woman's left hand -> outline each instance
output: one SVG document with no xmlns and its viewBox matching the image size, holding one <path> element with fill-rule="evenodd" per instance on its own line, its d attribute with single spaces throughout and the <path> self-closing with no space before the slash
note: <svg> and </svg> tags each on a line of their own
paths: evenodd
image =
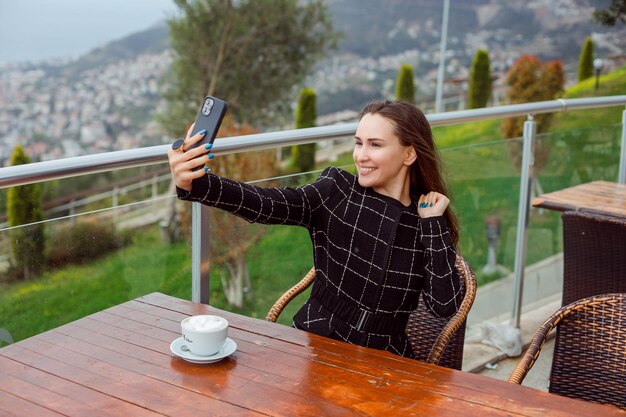
<svg viewBox="0 0 626 417">
<path fill-rule="evenodd" d="M 192 136 L 191 134 L 194 124 L 189 129 L 183 144 L 178 150 L 168 149 L 167 154 L 170 166 L 172 177 L 177 187 L 190 192 L 192 188 L 192 184 L 193 180 L 206 175 L 206 170 L 200 169 L 207 164 L 213 158 L 213 154 L 206 155 L 212 145 L 202 146 L 194 148 L 192 146 L 201 140 L 206 135 L 206 129 Z"/>
<path fill-rule="evenodd" d="M 443 215 L 445 211 L 449 204 L 449 199 L 444 195 L 440 193 L 434 192 L 430 192 L 425 195 L 421 195 L 418 201 L 418 213 L 421 218 L 435 217 Z"/>
</svg>

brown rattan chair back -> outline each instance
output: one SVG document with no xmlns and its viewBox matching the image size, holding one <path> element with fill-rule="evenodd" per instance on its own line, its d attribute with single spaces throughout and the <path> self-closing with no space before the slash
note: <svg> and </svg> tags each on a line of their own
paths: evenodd
<svg viewBox="0 0 626 417">
<path fill-rule="evenodd" d="M 410 315 L 406 330 L 407 336 L 412 345 L 416 359 L 460 370 L 462 363 L 465 329 L 465 322 L 476 295 L 476 281 L 475 276 L 469 265 L 461 256 L 457 255 L 456 266 L 461 278 L 462 290 L 464 294 L 463 300 L 456 314 L 449 318 L 441 318 L 434 315 L 425 307 L 423 302 L 419 304 L 419 308 Z M 315 276 L 315 270 L 313 267 L 300 282 L 290 289 L 278 299 L 267 314 L 266 320 L 275 322 L 284 308 L 292 299 L 303 291 L 312 283 Z"/>
<path fill-rule="evenodd" d="M 413 347 L 416 359 L 454 369 L 461 370 L 462 366 L 465 332 L 465 324 L 467 316 L 475 298 L 477 285 L 475 276 L 469 265 L 461 256 L 457 255 L 456 263 L 455 265 L 461 278 L 462 291 L 464 295 L 462 303 L 456 314 L 449 318 L 437 317 L 427 308 L 423 300 L 409 318 L 406 329 L 407 336 Z"/>
<path fill-rule="evenodd" d="M 550 380 L 549 391 L 556 394 L 626 408 L 626 293 L 614 293 L 593 296 L 579 300 L 561 308 L 543 323 L 534 336 L 529 347 L 510 377 L 509 382 L 520 384 L 537 359 L 549 333 L 557 327 L 557 337 L 555 343 Z"/>
<path fill-rule="evenodd" d="M 308 288 L 315 278 L 315 267 L 312 267 L 306 275 L 300 281 L 281 296 L 274 304 L 269 311 L 266 317 L 266 321 L 276 322 L 283 310 L 290 301 Z"/>
<path fill-rule="evenodd" d="M 626 293 L 626 220 L 618 218 L 580 211 L 569 211 L 562 214 L 563 228 L 563 250 L 564 264 L 563 305 L 594 295 L 610 293 Z"/>
</svg>

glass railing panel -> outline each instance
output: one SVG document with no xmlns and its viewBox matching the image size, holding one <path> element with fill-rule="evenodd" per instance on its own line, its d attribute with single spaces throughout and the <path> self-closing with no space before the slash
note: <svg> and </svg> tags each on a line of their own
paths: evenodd
<svg viewBox="0 0 626 417">
<path fill-rule="evenodd" d="M 157 291 L 191 300 L 191 247 L 181 234 L 173 241 L 167 240 L 163 223 L 167 209 L 177 200 L 168 190 L 170 181 L 169 176 L 161 178 L 158 168 L 153 179 L 142 185 L 143 178 L 139 172 L 128 172 L 125 179 L 106 177 L 106 181 L 101 178 L 102 174 L 81 177 L 81 181 L 104 184 L 99 191 L 80 195 L 70 208 L 59 190 L 73 189 L 77 183 L 71 179 L 61 180 L 56 184 L 48 184 L 48 201 L 57 200 L 61 204 L 44 209 L 45 219 L 40 223 L 10 228 L 5 222 L 0 229 L 0 248 L 4 255 L 0 262 L 0 328 L 8 331 L 12 339 L 16 341 L 134 298 Z M 13 245 L 38 234 L 44 238 L 44 249 L 41 257 L 32 256 L 20 263 Z M 111 207 L 114 196 L 110 187 L 104 185 L 107 181 L 117 186 L 117 207 Z M 29 271 L 26 280 L 24 274 L 25 268 Z"/>
<path fill-rule="evenodd" d="M 476 275 L 479 286 L 488 286 L 494 289 L 484 294 L 479 291 L 468 321 L 470 325 L 501 315 L 510 314 L 513 296 L 512 275 L 515 256 L 515 247 L 519 193 L 520 172 L 509 156 L 509 149 L 515 145 L 515 140 L 496 140 L 470 145 L 442 147 L 441 154 L 447 175 L 451 205 L 458 218 L 459 224 L 459 251 L 472 267 Z M 475 131 L 493 130 L 493 126 L 485 122 L 475 124 Z M 468 124 L 469 132 L 473 131 L 470 123 Z M 445 131 L 441 137 L 446 140 Z"/>
<path fill-rule="evenodd" d="M 537 136 L 535 151 L 535 177 L 534 186 L 531 191 L 531 198 L 542 194 L 593 181 L 616 181 L 619 163 L 621 125 L 596 125 L 591 128 L 581 128 L 545 133 Z M 529 214 L 527 253 L 522 312 L 531 311 L 552 301 L 553 306 L 560 306 L 563 283 L 563 233 L 561 212 L 531 207 Z"/>
<path fill-rule="evenodd" d="M 513 270 L 515 258 L 519 194 L 522 138 L 466 145 L 443 147 L 441 153 L 447 171 L 452 204 L 461 225 L 459 248 L 462 254 L 470 263 L 476 273 L 480 289 L 469 319 L 470 325 L 485 320 L 507 320 L 511 315 L 515 291 Z M 536 178 L 531 190 L 531 199 L 542 193 L 553 191 L 585 182 L 599 180 L 616 181 L 618 168 L 621 125 L 609 125 L 540 134 L 536 138 L 535 170 Z M 530 208 L 527 233 L 526 262 L 523 301 L 523 313 L 549 300 L 559 299 L 562 288 L 562 228 L 560 212 Z M 489 126 L 490 122 L 463 125 L 469 135 L 487 133 L 494 128 Z M 450 140 L 445 131 L 440 135 L 444 140 Z M 473 138 L 471 143 L 480 142 L 479 138 Z"/>
<path fill-rule="evenodd" d="M 451 204 L 460 222 L 459 247 L 463 255 L 474 267 L 479 284 L 486 283 L 502 275 L 500 272 L 491 273 L 491 268 L 482 268 L 487 265 L 489 249 L 490 224 L 499 225 L 494 232 L 497 243 L 497 265 L 512 271 L 514 259 L 515 234 L 519 193 L 519 170 L 509 156 L 509 149 L 518 140 L 499 140 L 482 144 L 442 149 L 441 153 L 448 175 L 448 181 Z M 505 269 L 495 268 L 501 271 Z"/>
<path fill-rule="evenodd" d="M 547 148 L 548 154 L 542 158 L 542 163 L 537 174 L 541 186 L 538 192 L 550 192 L 588 182 L 601 180 L 608 181 L 616 181 L 619 168 L 622 126 L 618 124 L 599 125 L 567 131 L 562 131 L 539 135 L 538 140 L 540 151 Z"/>
</svg>

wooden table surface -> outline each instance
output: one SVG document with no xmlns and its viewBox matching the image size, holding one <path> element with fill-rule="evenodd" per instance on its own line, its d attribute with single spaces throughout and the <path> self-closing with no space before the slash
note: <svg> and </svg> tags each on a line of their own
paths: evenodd
<svg viewBox="0 0 626 417">
<path fill-rule="evenodd" d="M 626 218 L 626 184 L 603 181 L 595 181 L 544 194 L 536 198 L 532 202 L 533 206 L 561 211 L 578 210 L 621 217 Z"/>
<path fill-rule="evenodd" d="M 161 415 L 184 416 L 329 416 L 370 415 L 390 417 L 403 416 L 625 416 L 626 411 L 558 396 L 478 375 L 452 370 L 399 357 L 386 352 L 349 345 L 277 324 L 238 315 L 157 293 L 153 293 L 94 314 L 71 323 L 0 349 L 0 416 L 150 416 Z M 173 355 L 168 347 L 180 334 L 180 321 L 191 314 L 218 314 L 228 319 L 231 325 L 229 336 L 239 345 L 236 352 L 220 362 L 204 365 L 191 364 Z"/>
</svg>

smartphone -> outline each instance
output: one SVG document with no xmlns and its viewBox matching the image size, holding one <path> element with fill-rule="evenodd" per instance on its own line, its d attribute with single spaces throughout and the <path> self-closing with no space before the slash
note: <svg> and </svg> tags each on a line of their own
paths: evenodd
<svg viewBox="0 0 626 417">
<path fill-rule="evenodd" d="M 201 130 L 206 129 L 206 133 L 203 139 L 195 144 L 193 147 L 202 146 L 213 143 L 217 134 L 227 109 L 227 103 L 224 101 L 212 96 L 207 96 L 203 101 L 198 113 L 192 133 L 192 136 Z"/>
</svg>

